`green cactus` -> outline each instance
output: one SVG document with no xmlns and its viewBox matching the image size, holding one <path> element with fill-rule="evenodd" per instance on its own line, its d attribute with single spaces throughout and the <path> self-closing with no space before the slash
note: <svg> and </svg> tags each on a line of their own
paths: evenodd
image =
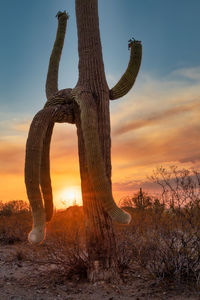
<svg viewBox="0 0 200 300">
<path fill-rule="evenodd" d="M 111 89 L 109 93 L 110 95 L 110 99 L 113 100 L 120 98 L 127 94 L 134 84 L 135 81 L 140 68 L 141 61 L 142 55 L 142 46 L 140 41 L 133 40 L 129 40 L 129 48 L 131 49 L 130 56 L 130 60 L 127 68 L 125 72 L 117 84 Z"/>
<path fill-rule="evenodd" d="M 58 90 L 58 69 L 64 41 L 68 16 L 66 12 L 57 12 L 58 28 L 56 38 L 50 59 L 46 83 L 46 93 L 47 101 L 44 107 L 34 118 L 30 128 L 26 146 L 25 179 L 28 197 L 32 208 L 33 220 L 33 228 L 29 236 L 29 241 L 34 244 L 42 242 L 45 236 L 45 222 L 51 219 L 53 212 L 53 203 L 50 173 L 50 165 L 49 154 L 51 138 L 55 122 L 65 122 L 75 124 L 77 128 L 79 158 L 83 205 L 86 223 L 86 242 L 90 264 L 88 268 L 88 277 L 90 281 L 95 281 L 101 278 L 108 279 L 113 277 L 117 272 L 117 268 L 115 248 L 115 237 L 111 220 L 124 224 L 130 223 L 130 215 L 118 207 L 113 200 L 111 182 L 111 152 L 109 101 L 124 96 L 130 89 L 134 83 L 140 66 L 142 46 L 140 42 L 131 40 L 129 44 L 131 51 L 130 61 L 126 72 L 115 86 L 109 90 L 105 76 L 98 20 L 98 0 L 76 0 L 76 13 L 78 33 L 79 67 L 79 78 L 76 87 L 71 89 Z"/>
</svg>

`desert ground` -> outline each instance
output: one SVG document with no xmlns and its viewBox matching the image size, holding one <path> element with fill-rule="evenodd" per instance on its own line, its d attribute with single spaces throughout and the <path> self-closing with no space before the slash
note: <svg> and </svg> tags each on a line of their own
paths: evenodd
<svg viewBox="0 0 200 300">
<path fill-rule="evenodd" d="M 20 200 L 11 201 L 6 203 L 0 202 L 0 300 L 54 300 L 59 299 L 68 300 L 77 299 L 82 300 L 89 299 L 93 300 L 142 299 L 200 299 L 200 203 L 199 199 L 200 193 L 199 185 L 194 188 L 194 181 L 187 181 L 179 195 L 176 191 L 177 199 L 170 206 L 157 198 L 150 197 L 144 192 L 141 196 L 141 191 L 132 198 L 127 198 L 121 203 L 122 207 L 132 215 L 132 222 L 126 226 L 113 224 L 116 237 L 116 254 L 120 278 L 117 282 L 105 282 L 91 283 L 87 281 L 87 273 L 88 259 L 85 235 L 85 223 L 83 207 L 75 205 L 60 211 L 55 211 L 52 221 L 47 223 L 46 240 L 38 246 L 29 244 L 27 238 L 32 226 L 32 219 L 30 207 L 27 203 Z M 190 192 L 191 198 L 190 203 L 184 194 Z M 175 199 L 173 190 L 168 199 Z M 185 203 L 179 204 L 181 199 L 187 199 Z M 185 183 L 181 175 L 181 184 Z M 200 184 L 200 180 L 196 183 Z"/>
<path fill-rule="evenodd" d="M 0 300 L 44 300 L 67 299 L 65 300 L 79 299 L 83 300 L 88 299 L 102 300 L 127 299 L 177 299 L 200 299 L 200 294 L 199 292 L 184 285 L 174 286 L 173 282 L 169 283 L 162 283 L 150 277 L 147 272 L 136 264 L 133 264 L 130 269 L 126 270 L 123 274 L 121 281 L 117 284 L 107 284 L 103 282 L 96 284 L 90 284 L 85 280 L 76 275 L 69 280 L 65 275 L 64 268 L 62 270 L 59 265 L 53 264 L 46 264 L 43 256 L 44 246 L 40 249 L 34 249 L 26 242 L 22 243 L 17 243 L 13 245 L 0 245 Z M 34 251 L 40 251 L 39 260 L 34 258 Z"/>
<path fill-rule="evenodd" d="M 30 212 L 20 213 L 8 216 L 0 216 L 0 300 L 28 300 L 83 299 L 105 300 L 124 299 L 200 299 L 200 291 L 198 287 L 197 280 L 190 273 L 183 274 L 186 259 L 180 255 L 182 247 L 177 252 L 176 248 L 172 249 L 171 238 L 167 235 L 167 241 L 170 239 L 170 248 L 164 248 L 167 252 L 167 258 L 163 253 L 163 247 L 158 253 L 156 248 L 160 242 L 158 239 L 160 232 L 159 230 L 148 229 L 148 237 L 145 228 L 149 227 L 152 220 L 147 218 L 145 223 L 144 215 L 135 217 L 135 223 L 129 228 L 124 229 L 116 228 L 118 244 L 119 265 L 121 278 L 119 282 L 110 283 L 102 282 L 93 284 L 88 282 L 86 278 L 86 263 L 83 253 L 83 248 L 80 246 L 83 240 L 80 227 L 83 222 L 82 209 L 79 207 L 69 208 L 63 212 L 57 212 L 52 221 L 47 228 L 47 235 L 46 240 L 43 244 L 36 246 L 30 245 L 27 239 L 27 234 L 31 227 L 31 216 Z M 180 263 L 180 267 L 173 267 L 178 262 Z M 187 251 L 191 246 L 187 245 Z M 180 256 L 184 261 L 180 262 Z M 143 226 L 140 225 L 143 219 Z M 74 221 L 72 225 L 72 217 Z"/>
</svg>

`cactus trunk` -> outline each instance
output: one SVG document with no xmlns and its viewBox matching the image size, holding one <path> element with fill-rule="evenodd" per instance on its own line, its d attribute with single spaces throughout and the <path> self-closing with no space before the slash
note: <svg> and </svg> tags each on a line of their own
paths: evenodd
<svg viewBox="0 0 200 300">
<path fill-rule="evenodd" d="M 79 100 L 85 104 L 79 103 L 80 114 L 77 114 L 76 121 L 78 137 L 79 157 L 82 190 L 83 204 L 86 220 L 86 239 L 89 258 L 88 277 L 90 281 L 106 280 L 117 277 L 117 269 L 115 239 L 111 218 L 105 211 L 102 204 L 101 197 L 97 197 L 97 192 L 93 184 L 92 176 L 87 156 L 89 147 L 85 145 L 88 141 L 85 136 L 87 124 L 91 127 L 93 115 L 90 114 L 94 108 L 97 112 L 97 120 L 93 120 L 94 124 L 98 129 L 99 147 L 104 165 L 105 175 L 110 189 L 111 184 L 110 131 L 109 100 L 109 91 L 105 77 L 98 21 L 98 9 L 97 0 L 76 0 L 76 11 L 78 34 L 79 64 L 79 79 L 75 90 L 79 90 L 84 93 Z M 84 109 L 89 109 L 90 113 L 84 117 L 89 117 L 90 119 L 85 118 L 86 126 L 84 126 L 81 114 L 85 114 Z M 93 139 L 92 129 L 87 132 Z M 97 169 L 95 164 L 92 169 Z M 104 191 L 101 191 L 104 196 Z"/>
</svg>

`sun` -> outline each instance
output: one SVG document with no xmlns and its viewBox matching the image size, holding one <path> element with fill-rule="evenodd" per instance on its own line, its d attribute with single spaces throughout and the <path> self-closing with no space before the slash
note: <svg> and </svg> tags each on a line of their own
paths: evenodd
<svg viewBox="0 0 200 300">
<path fill-rule="evenodd" d="M 74 200 L 76 198 L 76 194 L 74 190 L 69 188 L 64 190 L 63 189 L 61 196 L 64 198 L 62 199 L 70 200 Z"/>
<path fill-rule="evenodd" d="M 80 188 L 75 186 L 73 187 L 68 187 L 61 190 L 60 195 L 60 200 L 63 205 L 68 207 L 77 204 L 77 205 L 81 205 L 82 200 Z"/>
</svg>

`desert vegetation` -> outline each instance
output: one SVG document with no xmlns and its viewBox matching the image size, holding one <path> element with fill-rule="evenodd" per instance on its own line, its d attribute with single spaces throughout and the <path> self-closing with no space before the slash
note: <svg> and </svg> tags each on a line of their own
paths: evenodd
<svg viewBox="0 0 200 300">
<path fill-rule="evenodd" d="M 119 204 L 131 214 L 132 222 L 127 226 L 115 224 L 115 233 L 117 237 L 117 258 L 119 271 L 122 281 L 126 280 L 125 274 L 137 264 L 142 270 L 148 273 L 149 278 L 154 278 L 157 283 L 170 282 L 174 284 L 186 284 L 195 287 L 198 291 L 200 283 L 200 182 L 200 175 L 197 171 L 181 170 L 176 167 L 171 167 L 170 169 L 160 168 L 155 171 L 150 179 L 162 187 L 160 197 L 155 197 L 141 190 L 131 197 L 124 198 Z M 88 254 L 85 242 L 84 208 L 76 205 L 61 211 L 55 211 L 52 221 L 48 224 L 46 241 L 40 246 L 30 246 L 26 241 L 32 222 L 29 207 L 24 201 L 12 201 L 7 203 L 0 203 L 0 245 L 6 244 L 25 245 L 23 252 L 17 252 L 18 259 L 32 259 L 34 263 L 42 261 L 46 265 L 55 265 L 66 278 L 74 280 L 87 279 Z M 29 258 L 26 249 L 32 250 Z"/>
</svg>

